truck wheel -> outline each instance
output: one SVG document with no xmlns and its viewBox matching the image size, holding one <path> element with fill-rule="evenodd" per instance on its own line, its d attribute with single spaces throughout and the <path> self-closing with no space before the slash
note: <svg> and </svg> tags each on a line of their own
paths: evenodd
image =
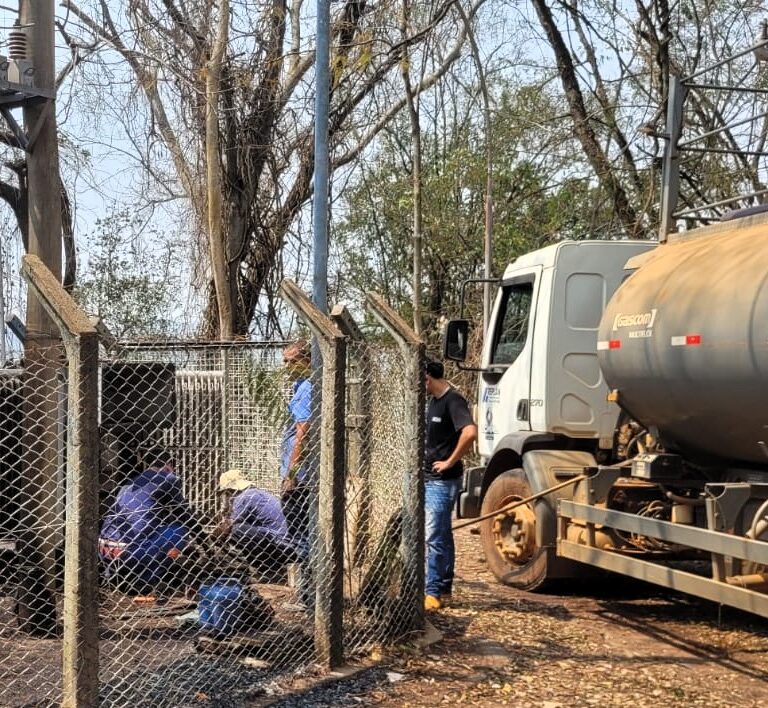
<svg viewBox="0 0 768 708">
<path fill-rule="evenodd" d="M 523 590 L 536 590 L 544 588 L 547 578 L 547 551 L 536 544 L 536 514 L 532 504 L 526 504 L 481 522 L 481 540 L 485 556 L 490 569 L 500 582 Z M 481 515 L 489 514 L 507 505 L 525 498 L 532 494 L 522 468 L 502 473 L 492 482 L 483 499 Z"/>
</svg>

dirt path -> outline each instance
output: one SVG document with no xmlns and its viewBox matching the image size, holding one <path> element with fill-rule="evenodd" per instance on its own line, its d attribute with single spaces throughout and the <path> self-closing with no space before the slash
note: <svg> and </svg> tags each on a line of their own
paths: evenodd
<svg viewBox="0 0 768 708">
<path fill-rule="evenodd" d="M 390 706 L 481 705 L 554 706 L 768 706 L 768 621 L 648 586 L 637 587 L 625 580 L 610 578 L 579 589 L 580 594 L 536 595 L 522 593 L 497 584 L 483 562 L 478 537 L 465 531 L 458 534 L 457 586 L 453 606 L 430 617 L 444 639 L 422 650 L 402 646 L 384 665 L 359 672 L 352 679 L 275 701 L 270 705 L 293 706 L 385 705 Z"/>
</svg>

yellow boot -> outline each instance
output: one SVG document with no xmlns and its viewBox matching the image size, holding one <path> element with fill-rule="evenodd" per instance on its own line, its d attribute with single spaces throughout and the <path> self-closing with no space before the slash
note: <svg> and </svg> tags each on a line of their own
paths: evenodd
<svg viewBox="0 0 768 708">
<path fill-rule="evenodd" d="M 434 611 L 438 610 L 442 608 L 442 603 L 440 599 L 434 596 L 430 595 L 426 595 L 424 602 L 424 607 L 426 611 Z"/>
</svg>

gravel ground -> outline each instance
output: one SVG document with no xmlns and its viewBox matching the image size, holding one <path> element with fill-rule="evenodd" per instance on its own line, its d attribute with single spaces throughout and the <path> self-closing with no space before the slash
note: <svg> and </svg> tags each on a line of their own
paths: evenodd
<svg viewBox="0 0 768 708">
<path fill-rule="evenodd" d="M 283 687 L 290 694 L 256 699 L 247 705 L 280 707 L 385 705 L 394 706 L 432 706 L 441 704 L 540 706 L 546 708 L 580 706 L 768 706 L 768 620 L 620 578 L 609 576 L 560 595 L 533 595 L 498 585 L 484 565 L 478 537 L 464 530 L 457 535 L 459 576 L 453 605 L 429 618 L 443 635 L 442 641 L 423 648 L 399 646 L 383 660 L 375 651 L 369 659 L 381 661 L 375 666 L 361 669 L 349 679 L 314 688 L 302 685 L 301 679 Z"/>
<path fill-rule="evenodd" d="M 141 708 L 217 708 L 384 705 L 389 706 L 427 706 L 461 704 L 473 706 L 515 705 L 549 708 L 577 706 L 768 706 L 768 620 L 613 576 L 552 595 L 522 593 L 498 584 L 484 564 L 478 537 L 465 530 L 457 534 L 457 583 L 452 606 L 429 617 L 442 639 L 422 647 L 407 643 L 393 647 L 372 649 L 342 678 L 325 676 L 319 667 L 310 663 L 282 667 L 258 659 L 196 654 L 187 633 L 177 629 L 163 639 L 163 653 L 155 655 L 151 638 L 130 646 L 144 655 L 112 665 L 110 641 L 104 644 L 102 706 Z M 32 640 L 0 634 L 0 706 L 47 706 L 58 689 L 59 641 Z M 119 669 L 144 664 L 142 673 Z M 0 602 L 0 621 L 10 609 Z"/>
</svg>

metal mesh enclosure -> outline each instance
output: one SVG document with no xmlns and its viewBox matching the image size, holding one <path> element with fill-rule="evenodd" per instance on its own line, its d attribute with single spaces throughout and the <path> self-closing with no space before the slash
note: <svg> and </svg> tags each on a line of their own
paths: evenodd
<svg viewBox="0 0 768 708">
<path fill-rule="evenodd" d="M 61 690 L 61 652 L 60 627 L 64 540 L 64 474 L 66 395 L 63 346 L 38 351 L 34 362 L 25 369 L 5 369 L 0 373 L 0 572 L 0 703 L 4 705 L 25 705 L 31 697 L 57 699 Z"/>
<path fill-rule="evenodd" d="M 347 444 L 347 466 L 345 536 L 345 594 L 347 598 L 345 625 L 348 649 L 353 652 L 363 652 L 382 642 L 400 635 L 410 620 L 410 608 L 404 606 L 401 591 L 402 567 L 403 479 L 409 473 L 405 432 L 402 423 L 406 415 L 406 400 L 403 375 L 404 367 L 403 357 L 397 348 L 356 342 L 348 349 Z"/>
<path fill-rule="evenodd" d="M 291 388 L 281 367 L 283 346 L 278 343 L 254 346 L 169 345 L 155 348 L 133 347 L 102 367 L 102 407 L 106 407 L 108 395 L 132 400 L 116 406 L 121 413 L 109 432 L 117 447 L 109 455 L 119 463 L 109 471 L 123 482 L 115 487 L 125 491 L 127 479 L 119 464 L 140 475 L 163 461 L 141 460 L 141 448 L 160 450 L 169 458 L 178 481 L 175 508 L 170 500 L 160 509 L 170 517 L 167 530 L 178 556 L 156 574 L 144 567 L 127 579 L 121 576 L 120 555 L 112 562 L 111 528 L 102 523 L 102 560 L 106 574 L 102 596 L 102 625 L 115 640 L 101 643 L 102 702 L 107 705 L 142 704 L 150 705 L 217 704 L 259 693 L 276 675 L 304 667 L 313 660 L 312 604 L 301 598 L 292 574 L 305 561 L 299 539 L 290 533 L 280 493 L 281 441 L 287 423 Z M 127 390 L 127 397 L 104 386 L 104 373 L 113 369 Z M 139 426 L 135 413 L 147 410 L 147 397 L 166 402 Z M 124 495 L 120 510 L 142 505 L 131 494 Z M 218 486 L 223 474 L 232 487 L 222 492 Z M 317 453 L 307 446 L 304 459 L 316 459 Z"/>
<path fill-rule="evenodd" d="M 401 594 L 403 537 L 403 478 L 408 474 L 403 354 L 393 347 L 350 344 L 346 367 L 314 376 L 308 362 L 294 362 L 284 342 L 266 344 L 210 345 L 175 343 L 125 346 L 99 362 L 98 413 L 99 483 L 98 534 L 98 659 L 100 704 L 110 706 L 240 705 L 251 697 L 275 691 L 295 674 L 316 671 L 329 643 L 340 642 L 347 660 L 412 628 L 412 600 Z M 40 371 L 21 368 L 0 373 L 0 703 L 8 706 L 59 704 L 62 690 L 62 624 L 78 619 L 63 616 L 64 533 L 68 428 L 72 430 L 64 347 L 55 348 Z M 342 411 L 337 422 L 347 453 L 341 465 L 320 465 L 328 411 Z M 329 475 L 344 481 L 344 519 L 329 519 Z M 336 586 L 334 548 L 343 549 L 343 577 L 340 605 L 329 600 Z M 336 409 L 326 400 L 334 390 Z"/>
</svg>

